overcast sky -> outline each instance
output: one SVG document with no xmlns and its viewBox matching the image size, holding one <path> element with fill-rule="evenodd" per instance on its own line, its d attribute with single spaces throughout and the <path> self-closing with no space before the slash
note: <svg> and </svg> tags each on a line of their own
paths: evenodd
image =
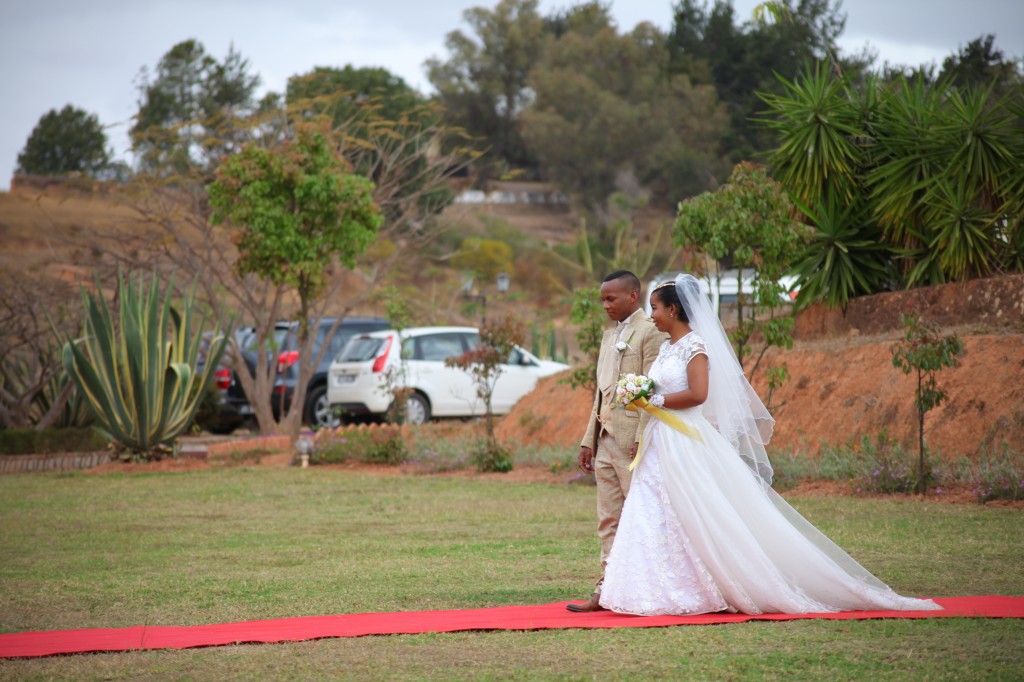
<svg viewBox="0 0 1024 682">
<path fill-rule="evenodd" d="M 18 156 L 38 119 L 51 109 L 70 104 L 98 115 L 118 156 L 125 158 L 130 117 L 138 110 L 134 82 L 141 67 L 153 69 L 162 55 L 179 41 L 196 37 L 215 58 L 222 59 L 232 43 L 262 79 L 262 90 L 283 91 L 288 77 L 321 66 L 384 66 L 426 94 L 431 90 L 421 65 L 430 56 L 445 56 L 443 41 L 448 31 L 467 28 L 461 21 L 462 10 L 475 5 L 494 7 L 498 0 L 293 0 L 281 2 L 224 0 L 2 0 L 0 12 L 0 190 L 8 189 Z M 845 0 L 846 30 L 839 42 L 845 52 L 854 52 L 868 44 L 878 52 L 880 61 L 912 65 L 936 62 L 983 33 L 995 33 L 997 46 L 1009 55 L 1024 56 L 1024 0 Z M 620 29 L 627 29 L 647 20 L 667 30 L 671 25 L 673 0 L 612 0 L 612 11 Z M 733 0 L 738 16 L 747 21 L 758 0 Z M 542 12 L 575 4 L 572 0 L 540 0 Z"/>
</svg>

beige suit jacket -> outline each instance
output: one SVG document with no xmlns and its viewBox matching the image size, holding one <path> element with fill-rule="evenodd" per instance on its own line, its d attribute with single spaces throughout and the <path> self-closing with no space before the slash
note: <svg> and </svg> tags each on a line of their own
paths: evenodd
<svg viewBox="0 0 1024 682">
<path fill-rule="evenodd" d="M 593 448 L 595 435 L 603 431 L 609 432 L 624 453 L 630 452 L 649 416 L 644 412 L 628 411 L 614 404 L 614 390 L 620 375 L 626 373 L 647 374 L 667 336 L 659 331 L 641 309 L 628 318 L 623 326 L 610 329 L 604 332 L 597 365 L 597 387 L 601 397 L 599 410 L 597 393 L 581 445 Z M 628 346 L 620 352 L 615 346 L 621 340 Z"/>
</svg>

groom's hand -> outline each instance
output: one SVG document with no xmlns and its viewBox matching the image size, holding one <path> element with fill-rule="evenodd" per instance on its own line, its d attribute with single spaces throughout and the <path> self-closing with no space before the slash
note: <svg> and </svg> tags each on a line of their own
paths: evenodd
<svg viewBox="0 0 1024 682">
<path fill-rule="evenodd" d="M 634 460 L 638 452 L 639 443 L 634 442 L 631 448 L 630 453 L 630 461 Z"/>
<path fill-rule="evenodd" d="M 580 469 L 585 473 L 593 473 L 593 450 L 589 447 L 581 446 L 578 457 L 578 464 Z"/>
</svg>

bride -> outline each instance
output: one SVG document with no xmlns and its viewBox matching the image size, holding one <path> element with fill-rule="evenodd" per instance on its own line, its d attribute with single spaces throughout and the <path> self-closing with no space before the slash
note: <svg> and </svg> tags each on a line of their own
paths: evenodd
<svg viewBox="0 0 1024 682">
<path fill-rule="evenodd" d="M 657 391 L 648 401 L 684 422 L 686 433 L 659 419 L 651 419 L 642 437 L 635 470 L 601 588 L 600 606 L 614 611 L 639 615 L 694 614 L 724 611 L 757 614 L 768 612 L 802 613 L 856 610 L 933 610 L 942 608 L 933 601 L 899 596 L 816 529 L 770 488 L 772 470 L 764 449 L 775 423 L 745 378 L 721 324 L 693 276 L 683 275 L 659 286 L 651 294 L 652 318 L 659 330 L 670 334 L 649 372 Z"/>
</svg>

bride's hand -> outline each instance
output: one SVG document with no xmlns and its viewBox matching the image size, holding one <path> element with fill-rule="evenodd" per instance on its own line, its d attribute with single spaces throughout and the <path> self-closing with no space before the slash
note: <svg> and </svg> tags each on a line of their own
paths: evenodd
<svg viewBox="0 0 1024 682">
<path fill-rule="evenodd" d="M 630 460 L 632 461 L 636 457 L 638 450 L 638 443 L 634 442 L 631 448 L 630 453 Z"/>
</svg>

